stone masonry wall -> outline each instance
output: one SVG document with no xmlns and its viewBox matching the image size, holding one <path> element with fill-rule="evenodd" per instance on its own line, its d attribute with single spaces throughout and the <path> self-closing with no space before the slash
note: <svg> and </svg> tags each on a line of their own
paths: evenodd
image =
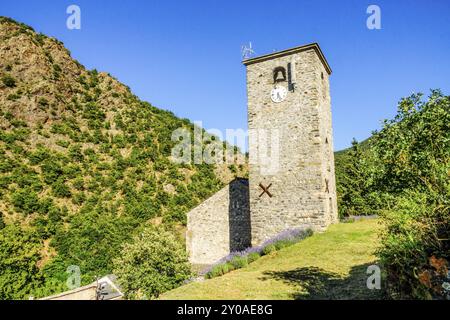
<svg viewBox="0 0 450 320">
<path fill-rule="evenodd" d="M 319 109 L 320 107 L 319 116 L 320 133 L 323 159 L 322 164 L 322 171 L 325 182 L 325 190 L 324 199 L 326 208 L 325 225 L 338 222 L 337 198 L 336 191 L 335 168 L 334 158 L 333 135 L 332 123 L 331 100 L 330 93 L 329 76 L 320 60 L 316 54 L 316 64 L 318 67 L 316 76 L 320 78 L 319 85 Z M 326 186 L 328 180 L 328 188 Z"/>
<path fill-rule="evenodd" d="M 191 263 L 198 265 L 207 265 L 212 264 L 232 252 L 242 250 L 250 246 L 251 240 L 249 202 L 248 185 L 248 180 L 244 179 L 236 179 L 204 202 L 192 210 L 187 215 L 187 224 L 186 243 Z"/>
<path fill-rule="evenodd" d="M 247 65 L 247 82 L 250 162 L 249 185 L 252 239 L 252 245 L 256 245 L 286 229 L 297 227 L 310 227 L 320 232 L 337 219 L 331 116 L 328 75 L 314 48 L 292 54 L 265 60 Z M 280 135 L 279 169 L 276 173 L 268 174 L 263 173 L 259 157 L 261 145 L 255 136 L 257 129 L 277 129 Z M 289 91 L 285 100 L 280 103 L 273 103 L 270 94 L 274 86 L 273 71 L 278 66 L 286 67 L 289 62 L 293 65 L 296 87 L 294 92 Z M 271 185 L 269 190 L 273 196 L 262 194 L 260 183 L 265 186 Z M 287 81 L 279 83 L 287 88 Z"/>
</svg>

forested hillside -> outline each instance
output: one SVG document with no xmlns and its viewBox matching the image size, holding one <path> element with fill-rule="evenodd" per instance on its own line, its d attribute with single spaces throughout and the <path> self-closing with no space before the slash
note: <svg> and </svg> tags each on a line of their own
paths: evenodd
<svg viewBox="0 0 450 320">
<path fill-rule="evenodd" d="M 162 224 L 177 233 L 185 222 L 187 211 L 218 190 L 236 175 L 246 175 L 246 166 L 228 166 L 176 164 L 169 160 L 174 143 L 171 139 L 172 132 L 181 126 L 193 131 L 193 125 L 189 120 L 177 118 L 173 113 L 159 109 L 146 102 L 141 101 L 125 86 L 108 74 L 86 69 L 71 57 L 69 51 L 57 40 L 35 32 L 32 28 L 7 18 L 0 19 L 0 299 L 26 298 L 30 295 L 41 296 L 66 289 L 67 267 L 74 264 L 81 268 L 82 284 L 92 282 L 96 276 L 102 276 L 112 271 L 111 260 L 116 257 L 121 246 L 145 225 Z"/>
</svg>

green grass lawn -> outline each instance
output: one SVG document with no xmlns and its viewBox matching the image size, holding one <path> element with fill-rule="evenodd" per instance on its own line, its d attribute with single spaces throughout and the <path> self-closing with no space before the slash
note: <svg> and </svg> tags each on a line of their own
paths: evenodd
<svg viewBox="0 0 450 320">
<path fill-rule="evenodd" d="M 342 223 L 330 226 L 326 232 L 315 235 L 297 244 L 263 257 L 246 267 L 216 278 L 199 282 L 194 282 L 178 288 L 162 295 L 160 299 L 377 299 L 382 298 L 382 290 L 369 290 L 366 285 L 367 276 L 366 271 L 368 266 L 377 262 L 374 252 L 378 245 L 377 233 L 380 229 L 379 220 L 374 218 L 351 223 Z"/>
</svg>

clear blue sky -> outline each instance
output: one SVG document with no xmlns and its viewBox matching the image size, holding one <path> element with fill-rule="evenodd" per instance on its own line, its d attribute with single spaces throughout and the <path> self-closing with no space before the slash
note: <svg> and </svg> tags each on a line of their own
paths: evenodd
<svg viewBox="0 0 450 320">
<path fill-rule="evenodd" d="M 380 128 L 380 120 L 394 116 L 398 99 L 414 92 L 428 92 L 430 88 L 441 88 L 445 94 L 450 94 L 450 0 L 424 0 L 366 1 L 362 0 L 322 1 L 317 0 L 267 1 L 260 0 L 234 1 L 230 0 L 152 1 L 115 1 L 15 0 L 0 2 L 0 15 L 8 16 L 30 25 L 38 31 L 55 37 L 63 41 L 74 57 L 87 67 L 109 72 L 131 88 L 136 95 L 158 107 L 171 110 L 177 115 L 194 120 L 202 120 L 206 129 L 247 128 L 245 70 L 241 63 L 240 46 L 251 41 L 257 55 L 312 42 L 319 43 L 333 70 L 331 85 L 335 150 L 348 147 L 353 137 L 362 140 L 370 136 L 371 131 Z M 82 30 L 67 30 L 66 25 L 66 7 L 72 3 L 81 7 Z M 366 26 L 366 9 L 372 3 L 381 7 L 382 30 L 368 30 Z"/>
</svg>

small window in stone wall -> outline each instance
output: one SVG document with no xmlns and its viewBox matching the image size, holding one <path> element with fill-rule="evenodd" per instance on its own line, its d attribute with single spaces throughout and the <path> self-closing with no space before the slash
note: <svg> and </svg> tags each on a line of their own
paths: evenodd
<svg viewBox="0 0 450 320">
<path fill-rule="evenodd" d="M 322 81 L 322 93 L 323 99 L 326 99 L 327 95 L 327 88 L 326 81 Z"/>
</svg>

